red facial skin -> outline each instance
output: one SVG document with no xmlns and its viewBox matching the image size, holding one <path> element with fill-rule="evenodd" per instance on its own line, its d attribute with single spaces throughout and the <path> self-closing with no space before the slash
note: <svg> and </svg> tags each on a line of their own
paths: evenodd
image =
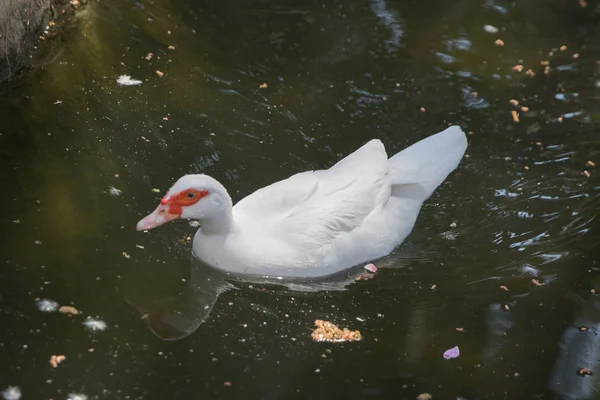
<svg viewBox="0 0 600 400">
<path fill-rule="evenodd" d="M 195 189 L 188 189 L 172 195 L 168 199 L 166 195 L 161 201 L 161 205 L 168 205 L 169 209 L 168 210 L 169 214 L 180 215 L 183 211 L 183 207 L 190 206 L 195 204 L 203 198 L 209 195 L 209 190 L 204 190 L 200 191 Z"/>
</svg>

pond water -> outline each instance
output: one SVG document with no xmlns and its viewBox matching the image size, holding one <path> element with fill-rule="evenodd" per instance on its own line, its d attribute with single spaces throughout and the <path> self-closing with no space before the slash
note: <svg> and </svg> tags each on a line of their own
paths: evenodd
<svg viewBox="0 0 600 400">
<path fill-rule="evenodd" d="M 600 204 L 600 127 L 599 7 L 580 1 L 388 1 L 136 1 L 104 0 L 81 7 L 77 23 L 41 52 L 25 77 L 3 85 L 0 103 L 0 169 L 3 175 L 0 224 L 3 267 L 0 274 L 0 354 L 5 361 L 0 374 L 0 389 L 19 385 L 25 399 L 67 399 L 72 392 L 85 394 L 91 399 L 269 399 L 376 398 L 413 399 L 426 392 L 438 399 L 598 398 L 600 316 L 600 268 L 597 264 Z M 247 281 L 223 276 L 193 261 L 189 251 L 195 228 L 180 220 L 144 234 L 135 230 L 136 221 L 151 211 L 171 184 L 184 173 L 207 173 L 225 184 L 235 202 L 260 187 L 307 169 L 326 168 L 373 137 L 383 140 L 389 155 L 451 124 L 459 124 L 469 136 L 467 156 L 423 208 L 411 235 L 393 254 L 375 263 L 381 268 L 371 280 L 353 282 L 357 270 L 324 280 L 292 282 Z M 317 318 L 362 331 L 361 342 L 315 343 L 310 336 Z M 38 310 L 37 301 L 46 298 L 81 310 L 76 316 Z M 106 322 L 106 330 L 91 331 L 83 324 L 89 316 Z M 123 73 L 143 82 L 139 86 L 119 86 L 116 82 Z M 445 361 L 443 352 L 459 345 L 460 357 Z M 49 362 L 51 355 L 67 356 L 56 369 Z M 579 377 L 581 367 L 597 373 Z"/>
</svg>

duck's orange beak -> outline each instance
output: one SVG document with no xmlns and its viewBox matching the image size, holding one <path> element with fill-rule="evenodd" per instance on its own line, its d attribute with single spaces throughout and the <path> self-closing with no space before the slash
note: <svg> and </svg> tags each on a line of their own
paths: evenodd
<svg viewBox="0 0 600 400">
<path fill-rule="evenodd" d="M 180 214 L 169 213 L 170 206 L 167 204 L 161 204 L 150 214 L 142 219 L 138 222 L 136 227 L 137 231 L 149 230 L 164 224 L 175 219 L 180 218 Z"/>
</svg>

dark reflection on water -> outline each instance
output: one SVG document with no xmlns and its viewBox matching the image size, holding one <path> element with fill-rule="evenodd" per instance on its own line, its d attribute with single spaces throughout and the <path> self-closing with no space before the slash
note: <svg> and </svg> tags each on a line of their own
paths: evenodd
<svg viewBox="0 0 600 400">
<path fill-rule="evenodd" d="M 224 274 L 205 265 L 194 258 L 190 258 L 192 266 L 189 280 L 181 292 L 174 296 L 157 299 L 152 295 L 147 298 L 131 299 L 127 301 L 139 310 L 150 329 L 160 338 L 166 340 L 179 340 L 191 334 L 203 324 L 209 316 L 219 296 L 226 291 L 238 288 L 231 281 L 240 284 L 249 285 L 249 289 L 258 284 L 264 290 L 263 285 L 273 285 L 285 288 L 289 293 L 298 292 L 345 291 L 348 284 L 359 281 L 362 276 L 366 275 L 372 278 L 358 267 L 333 275 L 317 279 L 300 278 L 292 279 L 284 279 L 276 277 L 267 277 Z M 255 304 L 255 307 L 263 308 Z"/>
<path fill-rule="evenodd" d="M 524 1 L 403 2 L 384 0 L 361 2 L 210 2 L 184 1 L 127 2 L 108 0 L 84 7 L 76 28 L 36 61 L 37 68 L 21 80 L 4 86 L 0 107 L 0 168 L 4 173 L 0 235 L 4 265 L 0 282 L 1 354 L 4 360 L 0 388 L 18 384 L 27 398 L 66 398 L 71 391 L 106 399 L 283 398 L 411 398 L 428 391 L 435 399 L 598 398 L 597 334 L 599 319 L 596 291 L 600 290 L 598 264 L 600 189 L 596 164 L 600 163 L 598 7 L 595 3 Z M 225 184 L 235 201 L 260 187 L 308 168 L 325 168 L 373 137 L 383 140 L 390 154 L 451 124 L 460 124 L 469 135 L 468 156 L 423 208 L 412 235 L 397 251 L 377 263 L 381 269 L 372 280 L 353 282 L 359 268 L 323 281 L 250 280 L 220 275 L 190 260 L 192 227 L 181 221 L 145 234 L 135 232 L 135 224 L 178 176 L 190 172 L 208 173 Z M 310 334 L 317 317 L 362 331 L 362 342 L 331 345 L 311 342 Z M 79 308 L 81 316 L 39 312 L 34 304 L 41 297 Z M 105 320 L 108 330 L 90 333 L 81 323 L 89 316 Z M 143 81 L 141 86 L 119 87 L 115 81 L 123 73 Z M 458 344 L 462 353 L 457 360 L 444 360 L 441 353 Z M 68 359 L 55 369 L 47 362 L 52 354 L 64 354 Z M 577 376 L 579 368 L 590 368 L 592 376 Z M 123 192 L 111 196 L 111 186 Z"/>
</svg>

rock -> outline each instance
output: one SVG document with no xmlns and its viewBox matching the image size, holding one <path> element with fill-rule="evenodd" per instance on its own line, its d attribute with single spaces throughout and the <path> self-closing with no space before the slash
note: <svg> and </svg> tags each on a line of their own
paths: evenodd
<svg viewBox="0 0 600 400">
<path fill-rule="evenodd" d="M 28 64 L 35 49 L 36 45 L 50 37 L 66 25 L 68 15 L 72 13 L 73 9 L 68 0 L 51 0 L 47 1 L 27 0 L 0 1 L 0 35 L 3 43 L 0 56 L 0 82 L 6 81 L 12 77 Z"/>
</svg>

